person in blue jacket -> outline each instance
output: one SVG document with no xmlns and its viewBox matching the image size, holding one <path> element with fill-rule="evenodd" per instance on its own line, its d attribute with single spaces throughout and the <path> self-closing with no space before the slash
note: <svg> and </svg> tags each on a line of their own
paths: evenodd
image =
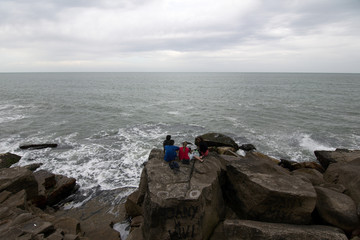
<svg viewBox="0 0 360 240">
<path fill-rule="evenodd" d="M 170 145 L 165 145 L 164 147 L 165 151 L 164 160 L 169 163 L 170 168 L 172 169 L 176 168 L 177 170 L 179 167 L 178 163 L 174 160 L 177 158 L 177 152 L 179 149 L 179 147 L 175 146 L 174 145 L 174 140 L 170 140 Z"/>
</svg>

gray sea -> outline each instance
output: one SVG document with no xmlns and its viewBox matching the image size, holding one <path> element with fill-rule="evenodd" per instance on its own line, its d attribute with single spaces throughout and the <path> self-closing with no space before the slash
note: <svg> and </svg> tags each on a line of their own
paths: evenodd
<svg viewBox="0 0 360 240">
<path fill-rule="evenodd" d="M 124 196 L 138 186 L 142 166 L 152 148 L 160 148 L 166 135 L 170 133 L 178 146 L 183 140 L 193 141 L 195 136 L 210 132 L 218 132 L 233 137 L 238 144 L 252 143 L 261 152 L 277 158 L 283 158 L 301 162 L 315 160 L 313 150 L 333 150 L 337 148 L 360 149 L 360 74 L 266 73 L 0 73 L 0 153 L 10 152 L 23 156 L 18 165 L 26 165 L 32 163 L 43 163 L 42 169 L 76 178 L 81 190 L 90 193 L 96 190 L 126 189 Z M 45 142 L 60 144 L 57 149 L 27 150 L 20 150 L 19 145 Z"/>
</svg>

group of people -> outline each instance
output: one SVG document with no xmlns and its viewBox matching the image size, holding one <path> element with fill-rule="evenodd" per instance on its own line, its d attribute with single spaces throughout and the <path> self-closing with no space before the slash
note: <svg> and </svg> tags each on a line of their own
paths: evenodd
<svg viewBox="0 0 360 240">
<path fill-rule="evenodd" d="M 207 146 L 205 142 L 202 137 L 197 137 L 195 140 L 195 144 L 198 148 L 195 150 L 190 149 L 192 148 L 187 147 L 188 144 L 192 144 L 185 141 L 182 143 L 182 147 L 175 146 L 173 141 L 175 140 L 171 139 L 171 135 L 167 135 L 166 138 L 163 143 L 164 151 L 165 155 L 164 156 L 164 160 L 169 163 L 170 168 L 173 169 L 179 169 L 179 164 L 176 162 L 177 158 L 184 164 L 190 164 L 190 160 L 195 159 L 200 160 L 198 161 L 203 162 L 205 157 L 208 155 L 209 151 Z"/>
</svg>

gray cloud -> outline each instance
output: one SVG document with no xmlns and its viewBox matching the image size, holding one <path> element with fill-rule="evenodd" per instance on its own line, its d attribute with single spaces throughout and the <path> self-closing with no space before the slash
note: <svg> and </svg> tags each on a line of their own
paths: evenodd
<svg viewBox="0 0 360 240">
<path fill-rule="evenodd" d="M 104 1 L 87 0 L 73 1 L 50 1 L 2 0 L 0 4 L 0 71 L 83 71 L 87 70 L 106 71 L 150 71 L 178 71 L 247 71 L 253 71 L 255 63 L 258 71 L 326 71 L 355 72 L 359 70 L 351 63 L 360 60 L 359 48 L 360 2 L 355 0 L 284 1 L 268 1 L 262 0 L 234 1 L 230 0 L 218 1 L 201 0 L 197 1 L 184 0 L 180 1 L 153 0 L 121 1 L 108 0 Z M 308 64 L 317 57 L 318 65 Z"/>
</svg>

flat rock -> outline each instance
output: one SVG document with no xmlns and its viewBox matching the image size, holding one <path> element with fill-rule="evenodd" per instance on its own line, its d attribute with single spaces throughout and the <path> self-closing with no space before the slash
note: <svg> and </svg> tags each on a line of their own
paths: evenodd
<svg viewBox="0 0 360 240">
<path fill-rule="evenodd" d="M 216 229 L 213 236 L 210 240 L 226 239 L 227 240 L 250 240 L 259 239 L 266 240 L 281 239 L 302 240 L 306 239 L 317 240 L 346 240 L 348 239 L 344 233 L 340 229 L 333 227 L 318 225 L 298 225 L 284 224 L 260 222 L 245 220 L 225 220 L 223 224 Z"/>
<path fill-rule="evenodd" d="M 360 150 L 353 150 L 341 149 L 337 149 L 334 151 L 315 151 L 314 153 L 317 159 L 324 168 L 325 169 L 327 169 L 330 164 L 337 163 L 345 163 L 350 162 L 356 159 L 356 158 L 360 158 Z"/>
<path fill-rule="evenodd" d="M 180 163 L 180 171 L 175 173 L 163 159 L 164 155 L 163 151 L 159 149 L 153 149 L 149 155 L 149 159 L 144 168 L 140 185 L 145 186 L 144 207 L 144 221 L 143 232 L 146 239 L 207 239 L 224 214 L 225 210 L 219 178 L 222 172 L 225 168 L 221 159 L 216 153 L 211 153 L 205 158 L 203 163 L 196 161 L 191 161 L 189 165 L 184 165 Z"/>
<path fill-rule="evenodd" d="M 228 179 L 226 195 L 229 199 L 230 205 L 239 217 L 249 219 L 260 221 L 301 224 L 308 224 L 311 220 L 311 216 L 316 204 L 316 193 L 311 183 L 295 176 L 293 176 L 285 169 L 279 166 L 269 158 L 261 157 L 257 158 L 254 154 L 236 158 L 237 157 L 222 156 L 226 161 L 227 175 Z"/>
<path fill-rule="evenodd" d="M 21 158 L 22 157 L 15 154 L 9 153 L 1 154 L 0 155 L 0 168 L 8 168 L 12 165 L 18 162 Z"/>
<path fill-rule="evenodd" d="M 351 232 L 358 227 L 360 223 L 357 214 L 357 208 L 353 200 L 348 196 L 344 194 L 328 189 L 320 187 L 315 187 L 317 194 L 317 199 L 316 208 L 322 219 L 328 223 L 332 225 L 340 228 L 347 232 Z"/>
</svg>

